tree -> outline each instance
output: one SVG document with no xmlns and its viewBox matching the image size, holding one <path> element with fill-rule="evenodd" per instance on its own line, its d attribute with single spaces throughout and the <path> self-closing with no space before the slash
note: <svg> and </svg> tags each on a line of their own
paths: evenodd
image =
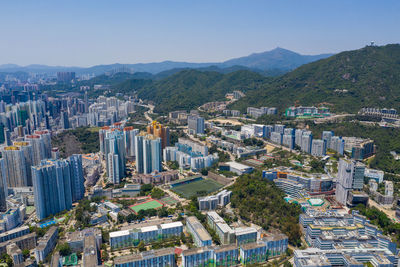
<svg viewBox="0 0 400 267">
<path fill-rule="evenodd" d="M 145 251 L 146 251 L 146 249 L 145 245 L 143 241 L 140 241 L 137 247 L 140 252 Z"/>
<path fill-rule="evenodd" d="M 204 167 L 201 171 L 201 173 L 203 176 L 207 176 L 208 174 L 208 170 L 205 168 Z"/>
<path fill-rule="evenodd" d="M 5 263 L 10 267 L 13 266 L 13 262 L 12 258 L 8 255 L 9 254 L 3 253 L 0 258 L 0 262 Z"/>
<path fill-rule="evenodd" d="M 108 261 L 109 257 L 108 252 L 105 250 L 103 250 L 101 254 L 101 259 L 103 262 Z"/>
<path fill-rule="evenodd" d="M 126 221 L 126 217 L 123 215 L 119 213 L 118 212 L 117 219 L 118 223 L 121 224 L 125 222 Z"/>
<path fill-rule="evenodd" d="M 168 211 L 166 207 L 163 207 L 157 211 L 157 215 L 160 217 L 167 217 L 168 215 Z"/>
<path fill-rule="evenodd" d="M 151 197 L 155 199 L 159 199 L 163 197 L 165 194 L 165 193 L 162 189 L 155 187 L 151 190 Z"/>
<path fill-rule="evenodd" d="M 132 214 L 130 214 L 126 217 L 126 221 L 130 223 L 131 222 L 135 220 L 137 220 L 137 216 L 136 215 L 131 213 Z"/>
<path fill-rule="evenodd" d="M 58 247 L 61 256 L 66 256 L 70 255 L 72 251 L 70 245 L 66 242 L 64 243 L 59 245 L 59 249 Z"/>
<path fill-rule="evenodd" d="M 153 189 L 153 185 L 151 184 L 145 184 L 141 186 L 140 192 L 140 196 L 144 196 L 149 195 L 152 189 Z"/>
<path fill-rule="evenodd" d="M 29 258 L 30 254 L 30 253 L 29 249 L 26 249 L 22 250 L 22 255 L 23 253 L 24 260 L 28 258 Z"/>
</svg>

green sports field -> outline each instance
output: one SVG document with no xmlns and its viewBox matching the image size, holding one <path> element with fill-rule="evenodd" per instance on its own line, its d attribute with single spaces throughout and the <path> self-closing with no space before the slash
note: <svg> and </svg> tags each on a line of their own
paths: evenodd
<svg viewBox="0 0 400 267">
<path fill-rule="evenodd" d="M 151 200 L 143 203 L 142 203 L 131 206 L 129 207 L 136 213 L 137 213 L 141 210 L 155 209 L 160 208 L 164 205 L 156 200 Z"/>
<path fill-rule="evenodd" d="M 207 194 L 214 192 L 223 187 L 223 185 L 218 183 L 215 181 L 211 179 L 204 179 L 181 185 L 173 187 L 171 190 L 182 196 L 186 198 L 190 198 L 194 196 L 204 195 L 204 191 Z"/>
</svg>

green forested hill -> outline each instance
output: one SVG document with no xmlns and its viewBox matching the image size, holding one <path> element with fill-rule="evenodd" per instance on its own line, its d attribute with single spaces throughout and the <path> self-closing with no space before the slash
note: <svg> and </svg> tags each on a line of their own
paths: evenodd
<svg viewBox="0 0 400 267">
<path fill-rule="evenodd" d="M 131 79 L 113 86 L 115 92 L 129 93 L 136 90 L 140 98 L 152 101 L 156 104 L 155 112 L 166 112 L 181 109 L 192 109 L 210 101 L 223 100 L 226 93 L 235 90 L 240 90 L 246 93 L 246 97 L 233 104 L 231 108 L 244 110 L 249 106 L 274 106 L 282 109 L 294 105 L 296 101 L 301 105 L 316 105 L 323 103 L 336 112 L 356 112 L 362 107 L 384 107 L 400 109 L 400 44 L 377 47 L 368 46 L 358 50 L 343 52 L 315 62 L 304 65 L 284 75 L 277 77 L 266 77 L 252 71 L 242 70 L 225 74 L 213 71 L 183 70 L 164 78 L 151 80 L 140 78 Z"/>
<path fill-rule="evenodd" d="M 259 88 L 249 93 L 246 97 L 235 103 L 233 107 L 243 109 L 248 106 L 277 106 L 283 108 L 293 105 L 296 100 L 303 105 L 314 105 L 324 102 L 329 104 L 334 111 L 357 112 L 359 108 L 368 106 L 400 108 L 400 44 L 377 47 L 368 46 L 358 50 L 343 52 L 334 56 L 301 66 L 293 71 L 277 78 L 273 82 L 264 84 Z"/>
<path fill-rule="evenodd" d="M 250 71 L 238 71 L 226 74 L 215 72 L 191 70 L 185 70 L 163 79 L 146 84 L 142 84 L 138 87 L 137 92 L 140 98 L 153 101 L 156 105 L 155 112 L 166 112 L 176 110 L 190 110 L 210 101 L 223 100 L 226 93 L 235 90 L 240 90 L 246 92 L 254 89 L 258 87 L 262 84 L 271 79 Z M 120 89 L 126 88 L 128 81 L 116 87 Z"/>
</svg>

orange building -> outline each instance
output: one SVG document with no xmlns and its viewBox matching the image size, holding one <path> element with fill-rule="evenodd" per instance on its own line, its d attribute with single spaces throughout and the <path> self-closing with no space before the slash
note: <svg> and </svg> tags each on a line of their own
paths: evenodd
<svg viewBox="0 0 400 267">
<path fill-rule="evenodd" d="M 169 129 L 168 127 L 164 127 L 163 125 L 156 121 L 153 121 L 152 123 L 147 126 L 147 132 L 148 134 L 152 134 L 157 137 L 161 138 L 161 144 L 163 149 L 167 146 L 169 145 L 169 140 L 170 138 L 169 133 Z"/>
</svg>

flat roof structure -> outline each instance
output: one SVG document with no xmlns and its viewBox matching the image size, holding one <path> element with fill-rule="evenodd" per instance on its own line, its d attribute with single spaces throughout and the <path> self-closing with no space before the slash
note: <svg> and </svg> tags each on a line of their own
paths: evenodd
<svg viewBox="0 0 400 267">
<path fill-rule="evenodd" d="M 211 236 L 197 218 L 193 216 L 191 216 L 187 218 L 187 223 L 191 223 L 190 224 L 196 232 L 197 234 L 201 239 L 202 240 L 211 240 Z"/>
<path fill-rule="evenodd" d="M 133 254 L 121 256 L 114 259 L 114 264 L 123 264 L 127 263 L 141 260 L 146 259 L 174 254 L 175 254 L 175 248 L 170 247 L 172 248 L 162 248 L 162 249 L 146 251 L 138 254 Z"/>
</svg>

